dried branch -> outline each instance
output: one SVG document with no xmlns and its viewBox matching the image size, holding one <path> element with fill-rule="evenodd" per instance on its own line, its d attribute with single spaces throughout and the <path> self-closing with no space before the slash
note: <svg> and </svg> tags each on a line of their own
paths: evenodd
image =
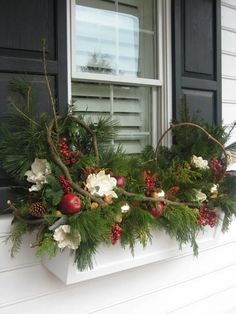
<svg viewBox="0 0 236 314">
<path fill-rule="evenodd" d="M 185 205 L 191 207 L 196 207 L 196 204 L 192 203 L 178 202 L 171 201 L 162 197 L 157 198 L 151 197 L 142 196 L 139 194 L 129 192 L 123 189 L 119 188 L 120 189 L 117 189 L 120 193 L 128 197 L 135 197 L 141 201 L 142 202 L 153 202 L 157 203 L 158 202 L 162 202 L 166 205 L 171 205 L 176 206 Z"/>
<path fill-rule="evenodd" d="M 58 124 L 57 120 L 56 105 L 55 98 L 53 96 L 52 91 L 49 80 L 48 75 L 47 69 L 46 54 L 46 41 L 45 38 L 42 42 L 43 48 L 43 64 L 44 74 L 46 82 L 47 88 L 49 94 L 50 102 L 52 107 L 54 119 L 55 127 L 57 135 L 57 137 L 59 133 L 58 130 Z"/>
<path fill-rule="evenodd" d="M 34 220 L 27 219 L 21 216 L 18 210 L 10 200 L 8 200 L 7 203 L 9 207 L 9 209 L 11 209 L 15 218 L 20 221 L 27 224 L 36 225 L 40 225 L 43 221 L 44 223 L 44 219 L 40 219 Z"/>
<path fill-rule="evenodd" d="M 199 129 L 212 141 L 216 144 L 217 144 L 223 153 L 225 159 L 225 163 L 224 167 L 226 172 L 227 164 L 227 153 L 223 145 L 216 139 L 207 131 L 204 128 L 197 124 L 189 122 L 180 122 L 182 123 L 173 124 L 163 133 L 158 142 L 156 147 L 155 154 L 155 161 L 157 158 L 157 154 L 159 150 L 161 143 L 163 139 L 169 131 L 171 131 L 179 127 L 191 127 Z"/>
<path fill-rule="evenodd" d="M 69 170 L 62 160 L 59 155 L 52 139 L 52 129 L 54 124 L 54 120 L 52 120 L 49 125 L 47 129 L 47 139 L 51 153 L 53 159 L 55 163 L 61 170 L 71 186 L 71 187 L 79 193 L 86 197 L 88 197 L 95 202 L 97 202 L 100 206 L 104 207 L 107 206 L 107 202 L 106 204 L 102 199 L 97 197 L 93 195 L 81 188 L 78 184 L 74 182 L 69 171 Z"/>
</svg>

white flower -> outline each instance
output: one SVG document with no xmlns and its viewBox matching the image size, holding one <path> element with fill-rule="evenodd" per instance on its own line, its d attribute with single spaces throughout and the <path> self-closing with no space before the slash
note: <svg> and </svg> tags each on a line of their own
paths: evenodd
<svg viewBox="0 0 236 314">
<path fill-rule="evenodd" d="M 195 191 L 195 196 L 197 201 L 202 202 L 203 202 L 207 199 L 207 195 L 199 190 L 195 190 L 197 189 L 193 190 Z"/>
<path fill-rule="evenodd" d="M 122 206 L 121 207 L 121 212 L 123 213 L 127 213 L 130 209 L 130 207 L 127 203 Z"/>
<path fill-rule="evenodd" d="M 46 159 L 41 159 L 35 158 L 35 159 L 31 166 L 31 170 L 29 170 L 25 172 L 25 176 L 27 176 L 27 181 L 33 183 L 35 183 L 35 185 L 32 185 L 29 189 L 30 193 L 32 191 L 38 191 L 42 189 L 43 185 L 47 183 L 47 179 L 46 178 L 51 172 L 50 166 Z"/>
<path fill-rule="evenodd" d="M 90 174 L 87 178 L 86 182 L 86 186 L 92 195 L 96 195 L 101 197 L 106 196 L 111 196 L 116 198 L 118 197 L 116 193 L 112 190 L 116 187 L 117 181 L 114 177 L 110 177 L 110 174 L 106 175 L 104 170 L 101 170 L 99 173 L 95 174 Z"/>
<path fill-rule="evenodd" d="M 75 236 L 73 235 L 72 237 L 71 232 L 71 230 L 70 225 L 62 225 L 55 229 L 54 234 L 53 236 L 54 240 L 58 242 L 58 247 L 60 248 L 64 248 L 66 247 L 70 249 L 75 250 L 79 247 L 81 241 L 81 237 L 79 233 Z"/>
<path fill-rule="evenodd" d="M 213 194 L 218 192 L 218 186 L 220 185 L 216 184 L 213 184 L 213 185 L 210 190 L 210 194 L 211 192 Z"/>
<path fill-rule="evenodd" d="M 208 161 L 203 159 L 201 156 L 197 157 L 198 156 L 193 155 L 191 159 L 191 161 L 192 165 L 196 167 L 196 168 L 203 169 L 209 169 L 208 162 Z"/>
<path fill-rule="evenodd" d="M 165 192 L 162 190 L 161 190 L 158 192 L 157 193 L 158 198 L 164 198 L 165 196 Z"/>
</svg>

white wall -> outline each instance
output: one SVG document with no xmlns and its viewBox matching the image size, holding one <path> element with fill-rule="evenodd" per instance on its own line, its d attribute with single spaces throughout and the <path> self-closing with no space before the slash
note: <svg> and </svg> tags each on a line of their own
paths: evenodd
<svg viewBox="0 0 236 314">
<path fill-rule="evenodd" d="M 10 217 L 0 218 L 0 314 L 13 314 L 17 313 L 30 314 L 48 313 L 52 314 L 69 313 L 83 314 L 87 313 L 114 314 L 122 313 L 126 314 L 163 313 L 189 314 L 200 313 L 236 314 L 236 223 L 229 232 L 213 242 L 212 247 L 205 248 L 200 254 L 198 259 L 193 259 L 191 253 L 175 254 L 161 261 L 126 271 L 76 284 L 66 286 L 54 276 L 47 271 L 34 256 L 34 250 L 29 248 L 30 239 L 26 239 L 23 251 L 14 260 L 10 258 L 9 249 L 4 242 L 9 231 Z M 236 0 L 225 0 L 222 4 L 223 95 L 223 116 L 225 123 L 229 123 L 236 119 Z"/>
</svg>

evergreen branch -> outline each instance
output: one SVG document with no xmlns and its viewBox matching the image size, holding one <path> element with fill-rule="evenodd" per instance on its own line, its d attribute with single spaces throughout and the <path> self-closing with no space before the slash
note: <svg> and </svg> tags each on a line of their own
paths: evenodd
<svg viewBox="0 0 236 314">
<path fill-rule="evenodd" d="M 93 146 L 96 159 L 97 165 L 99 164 L 99 155 L 97 141 L 96 135 L 90 127 L 77 116 L 74 116 L 74 115 L 70 117 L 76 122 L 89 133 L 92 137 Z"/>
<path fill-rule="evenodd" d="M 10 241 L 12 242 L 11 253 L 11 257 L 14 257 L 15 255 L 20 249 L 22 242 L 24 234 L 26 233 L 28 228 L 26 223 L 16 223 L 12 229 L 11 234 L 7 237 L 6 242 Z"/>
<path fill-rule="evenodd" d="M 21 110 L 10 98 L 9 100 L 9 104 L 22 116 L 27 120 L 34 124 L 35 124 L 35 125 L 40 127 L 40 126 L 36 121 L 32 119 Z"/>
<path fill-rule="evenodd" d="M 72 188 L 76 190 L 79 193 L 86 197 L 88 197 L 95 202 L 97 202 L 100 206 L 104 207 L 109 205 L 100 198 L 96 197 L 83 189 L 77 184 L 74 182 L 72 178 L 69 170 L 66 165 L 65 165 L 61 159 L 53 142 L 51 134 L 52 134 L 52 129 L 54 124 L 54 120 L 52 120 L 47 129 L 47 139 L 51 153 L 51 155 L 55 163 L 62 171 L 65 177 L 68 181 Z"/>
</svg>

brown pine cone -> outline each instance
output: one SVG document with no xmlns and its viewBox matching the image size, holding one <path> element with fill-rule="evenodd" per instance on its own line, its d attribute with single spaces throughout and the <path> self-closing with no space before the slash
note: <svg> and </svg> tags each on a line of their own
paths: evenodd
<svg viewBox="0 0 236 314">
<path fill-rule="evenodd" d="M 45 215 L 47 211 L 47 207 L 41 202 L 36 202 L 34 203 L 33 203 L 29 209 L 29 214 L 33 216 L 33 217 L 40 218 L 44 216 L 44 213 Z"/>
</svg>

